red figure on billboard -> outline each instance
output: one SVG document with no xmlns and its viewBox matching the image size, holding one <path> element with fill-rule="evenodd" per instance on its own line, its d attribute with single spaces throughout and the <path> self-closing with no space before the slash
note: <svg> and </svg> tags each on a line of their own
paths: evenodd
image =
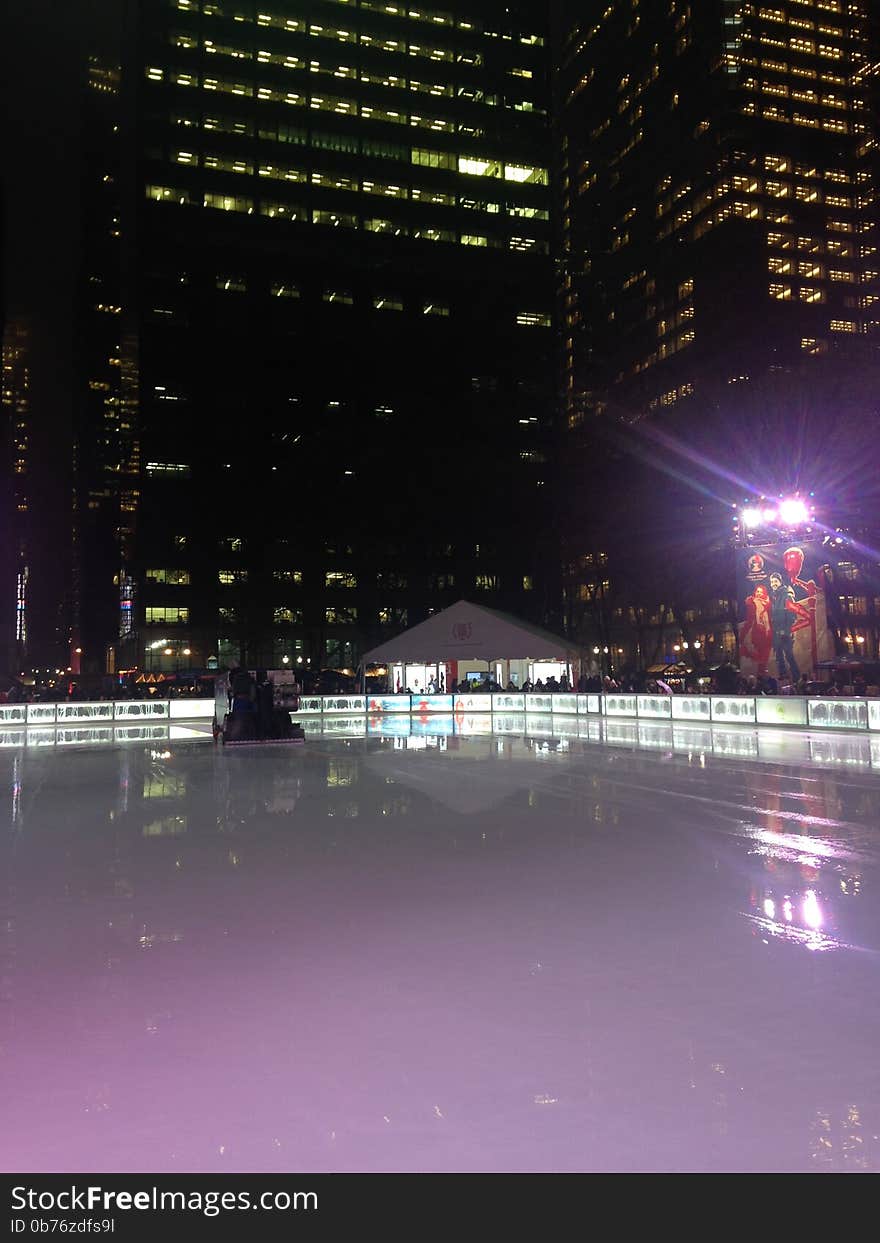
<svg viewBox="0 0 880 1243">
<path fill-rule="evenodd" d="M 767 587 L 762 584 L 756 584 L 752 595 L 745 599 L 746 617 L 740 628 L 740 649 L 742 654 L 756 662 L 758 675 L 767 675 L 769 671 L 769 660 L 772 646 L 771 607 L 770 596 Z"/>
<path fill-rule="evenodd" d="M 802 629 L 809 628 L 810 634 L 810 645 L 812 667 L 815 672 L 818 661 L 818 644 L 816 620 L 816 613 L 818 589 L 816 582 L 812 579 L 805 581 L 800 577 L 804 563 L 804 552 L 800 547 L 792 546 L 783 553 L 783 562 L 792 586 L 806 591 L 806 597 L 794 602 L 798 618 L 792 626 L 792 634 Z"/>
</svg>

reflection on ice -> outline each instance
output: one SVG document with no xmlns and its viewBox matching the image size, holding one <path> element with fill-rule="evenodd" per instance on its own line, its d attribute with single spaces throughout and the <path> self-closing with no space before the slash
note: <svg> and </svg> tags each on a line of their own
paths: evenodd
<svg viewBox="0 0 880 1243">
<path fill-rule="evenodd" d="M 678 1169 L 880 1169 L 880 1110 L 876 1095 L 876 1031 L 880 1022 L 880 906 L 877 899 L 880 788 L 859 737 L 774 735 L 746 726 L 711 725 L 702 717 L 648 721 L 502 712 L 488 718 L 466 713 L 432 718 L 309 717 L 305 748 L 224 749 L 196 730 L 183 737 L 157 722 L 125 723 L 125 735 L 97 742 L 102 726 L 65 725 L 76 739 L 31 746 L 22 738 L 0 754 L 0 802 L 8 823 L 0 842 L 0 876 L 7 880 L 0 932 L 0 1090 L 4 1104 L 1 1167 L 58 1170 L 75 1157 L 83 1170 Z"/>
</svg>

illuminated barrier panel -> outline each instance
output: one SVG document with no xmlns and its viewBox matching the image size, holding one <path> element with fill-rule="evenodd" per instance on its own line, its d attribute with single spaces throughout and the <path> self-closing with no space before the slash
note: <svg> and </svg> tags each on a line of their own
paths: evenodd
<svg viewBox="0 0 880 1243">
<path fill-rule="evenodd" d="M 876 730 L 880 731 L 880 700 L 868 700 L 869 722 L 869 729 Z"/>
<path fill-rule="evenodd" d="M 394 713 L 409 712 L 411 705 L 411 696 L 402 694 L 400 695 L 370 696 L 367 700 L 367 712 L 372 713 Z"/>
<path fill-rule="evenodd" d="M 366 699 L 362 696 L 335 696 L 322 698 L 322 712 L 357 713 L 362 713 L 366 711 Z"/>
<path fill-rule="evenodd" d="M 552 712 L 552 695 L 530 693 L 525 696 L 525 705 L 527 713 L 534 713 L 539 712 L 543 713 Z"/>
<path fill-rule="evenodd" d="M 297 714 L 290 713 L 293 720 L 296 715 L 309 714 L 321 714 L 323 705 L 323 698 L 320 696 L 302 696 L 300 699 L 299 709 Z"/>
<path fill-rule="evenodd" d="M 602 712 L 601 698 L 599 694 L 577 694 L 577 710 L 579 714 L 598 714 Z"/>
<path fill-rule="evenodd" d="M 673 719 L 688 722 L 710 721 L 711 716 L 711 703 L 709 697 L 703 696 L 687 696 L 671 696 L 672 715 Z"/>
<path fill-rule="evenodd" d="M 639 718 L 656 719 L 671 718 L 672 714 L 671 703 L 671 696 L 665 695 L 638 695 L 637 700 L 637 710 Z"/>
<path fill-rule="evenodd" d="M 552 711 L 556 713 L 575 714 L 577 711 L 577 695 L 570 693 L 552 694 Z"/>
<path fill-rule="evenodd" d="M 57 704 L 39 703 L 31 703 L 27 705 L 27 723 L 38 725 L 55 724 Z"/>
<path fill-rule="evenodd" d="M 170 719 L 213 719 L 215 707 L 215 699 L 197 698 L 191 699 L 170 699 Z"/>
<path fill-rule="evenodd" d="M 797 698 L 761 697 L 755 700 L 756 708 L 756 717 L 758 724 L 773 725 L 786 725 L 799 726 L 807 724 L 806 700 Z"/>
<path fill-rule="evenodd" d="M 6 727 L 17 724 L 25 725 L 27 717 L 27 704 L 10 704 L 8 705 L 0 705 L 0 727 Z"/>
<path fill-rule="evenodd" d="M 155 699 L 146 701 L 116 701 L 114 707 L 114 720 L 147 720 L 168 719 L 170 716 L 169 701 Z"/>
<path fill-rule="evenodd" d="M 808 723 L 811 727 L 844 730 L 864 730 L 868 728 L 868 702 L 864 699 L 835 699 L 807 700 Z"/>
<path fill-rule="evenodd" d="M 522 693 L 496 693 L 492 695 L 492 708 L 493 712 L 504 712 L 506 713 L 517 712 L 521 713 L 525 711 L 525 695 Z"/>
<path fill-rule="evenodd" d="M 464 712 L 483 714 L 491 711 L 493 697 L 489 694 L 456 694 L 454 698 L 454 710 L 457 715 Z"/>
<path fill-rule="evenodd" d="M 110 702 L 64 702 L 56 705 L 56 720 L 58 725 L 85 722 L 112 721 L 114 716 L 114 703 Z"/>
<path fill-rule="evenodd" d="M 454 706 L 454 699 L 452 695 L 440 694 L 413 696 L 412 701 L 412 713 L 441 713 L 452 714 Z"/>
<path fill-rule="evenodd" d="M 633 695 L 612 695 L 603 696 L 606 716 L 615 716 L 636 717 L 638 713 L 637 696 Z"/>
<path fill-rule="evenodd" d="M 755 699 L 750 697 L 720 697 L 714 696 L 710 698 L 711 708 L 711 720 L 719 722 L 734 724 L 754 724 L 756 720 Z"/>
</svg>

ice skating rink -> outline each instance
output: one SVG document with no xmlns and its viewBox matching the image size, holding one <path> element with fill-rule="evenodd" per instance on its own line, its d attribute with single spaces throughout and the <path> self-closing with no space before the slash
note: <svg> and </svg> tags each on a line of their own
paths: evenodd
<svg viewBox="0 0 880 1243">
<path fill-rule="evenodd" d="M 880 737 L 588 720 L 493 719 L 413 722 L 408 719 L 309 722 L 305 747 L 216 748 L 198 724 L 51 733 L 0 739 L 0 1169 L 8 1171 L 878 1171 L 880 1136 Z"/>
</svg>

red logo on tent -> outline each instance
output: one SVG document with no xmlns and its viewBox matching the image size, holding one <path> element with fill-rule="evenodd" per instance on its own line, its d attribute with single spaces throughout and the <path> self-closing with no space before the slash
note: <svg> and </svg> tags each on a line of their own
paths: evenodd
<svg viewBox="0 0 880 1243">
<path fill-rule="evenodd" d="M 472 623 L 455 623 L 452 628 L 452 635 L 457 640 L 462 641 L 470 638 L 472 631 Z"/>
</svg>

